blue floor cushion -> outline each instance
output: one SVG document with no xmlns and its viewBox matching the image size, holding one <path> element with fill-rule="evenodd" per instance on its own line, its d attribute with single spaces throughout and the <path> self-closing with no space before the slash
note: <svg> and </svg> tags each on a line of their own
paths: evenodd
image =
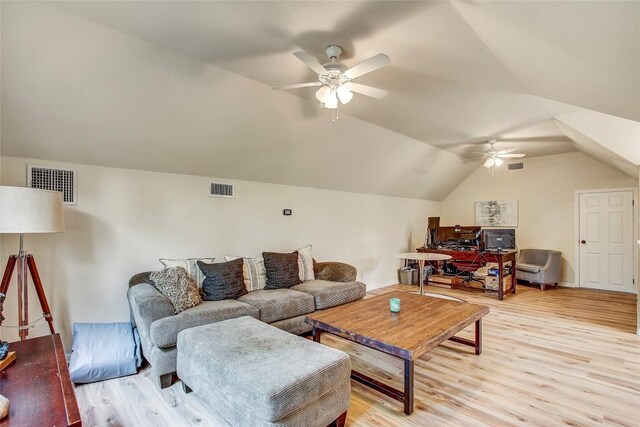
<svg viewBox="0 0 640 427">
<path fill-rule="evenodd" d="M 136 330 L 129 321 L 120 323 L 73 323 L 73 336 L 72 351 L 69 363 L 69 368 L 71 379 L 74 383 L 89 383 L 128 375 L 135 374 L 142 361 L 140 347 L 140 341 Z"/>
</svg>

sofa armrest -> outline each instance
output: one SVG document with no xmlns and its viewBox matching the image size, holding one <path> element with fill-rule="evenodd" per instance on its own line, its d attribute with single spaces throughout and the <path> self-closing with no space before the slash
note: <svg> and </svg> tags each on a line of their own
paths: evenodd
<svg viewBox="0 0 640 427">
<path fill-rule="evenodd" d="M 357 269 L 349 264 L 338 262 L 314 262 L 314 275 L 317 280 L 323 280 L 335 282 L 355 282 L 357 274 Z"/>
<path fill-rule="evenodd" d="M 129 288 L 130 288 L 138 284 L 145 283 L 152 285 L 154 284 L 150 277 L 151 272 L 150 271 L 148 272 L 144 272 L 136 274 L 130 278 L 129 283 Z"/>
<path fill-rule="evenodd" d="M 132 322 L 138 329 L 139 334 L 145 337 L 149 336 L 151 324 L 157 320 L 172 316 L 176 313 L 170 300 L 160 293 L 156 288 L 149 284 L 145 283 L 141 283 L 128 289 L 127 294 L 131 310 Z"/>
<path fill-rule="evenodd" d="M 545 265 L 541 267 L 540 272 L 540 279 L 541 283 L 558 283 L 560 280 L 562 259 L 561 261 L 561 252 L 557 251 L 550 251 L 547 259 Z"/>
<path fill-rule="evenodd" d="M 560 265 L 561 261 L 561 252 L 557 251 L 549 251 L 546 262 L 545 262 L 544 266 L 541 267 L 541 271 L 551 269 Z"/>
</svg>

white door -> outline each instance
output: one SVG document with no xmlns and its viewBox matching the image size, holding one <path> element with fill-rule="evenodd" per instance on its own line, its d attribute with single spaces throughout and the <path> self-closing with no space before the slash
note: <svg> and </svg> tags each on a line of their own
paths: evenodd
<svg viewBox="0 0 640 427">
<path fill-rule="evenodd" d="M 624 292 L 633 292 L 634 261 L 633 252 L 633 191 L 612 191 L 599 193 L 580 193 L 579 198 L 579 241 L 580 287 L 619 291 Z"/>
</svg>

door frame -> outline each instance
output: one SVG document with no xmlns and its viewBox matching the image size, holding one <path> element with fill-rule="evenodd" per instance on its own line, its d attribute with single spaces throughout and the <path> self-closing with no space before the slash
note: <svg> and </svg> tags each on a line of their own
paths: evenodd
<svg viewBox="0 0 640 427">
<path fill-rule="evenodd" d="M 638 216 L 638 203 L 634 203 L 638 200 L 638 187 L 624 187 L 622 188 L 610 188 L 582 190 L 576 190 L 574 198 L 574 241 L 575 259 L 574 276 L 575 286 L 580 288 L 580 243 L 579 239 L 580 235 L 580 196 L 584 194 L 614 192 L 631 191 L 633 200 L 632 211 L 632 223 L 633 233 L 632 240 L 633 262 L 633 276 L 632 293 L 638 293 L 638 267 L 638 244 L 634 244 L 640 239 L 637 220 Z"/>
</svg>

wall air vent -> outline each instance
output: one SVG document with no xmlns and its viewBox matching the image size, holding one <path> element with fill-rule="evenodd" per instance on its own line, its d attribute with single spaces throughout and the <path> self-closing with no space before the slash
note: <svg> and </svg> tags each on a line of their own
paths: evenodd
<svg viewBox="0 0 640 427">
<path fill-rule="evenodd" d="M 516 163 L 512 163 L 508 164 L 508 170 L 519 170 L 524 169 L 524 164 L 523 162 L 520 162 Z"/>
<path fill-rule="evenodd" d="M 210 195 L 216 197 L 230 198 L 234 198 L 234 184 L 220 183 L 210 182 Z"/>
<path fill-rule="evenodd" d="M 27 187 L 61 192 L 63 195 L 63 201 L 65 205 L 77 205 L 77 174 L 76 170 L 31 165 L 27 165 Z"/>
</svg>

